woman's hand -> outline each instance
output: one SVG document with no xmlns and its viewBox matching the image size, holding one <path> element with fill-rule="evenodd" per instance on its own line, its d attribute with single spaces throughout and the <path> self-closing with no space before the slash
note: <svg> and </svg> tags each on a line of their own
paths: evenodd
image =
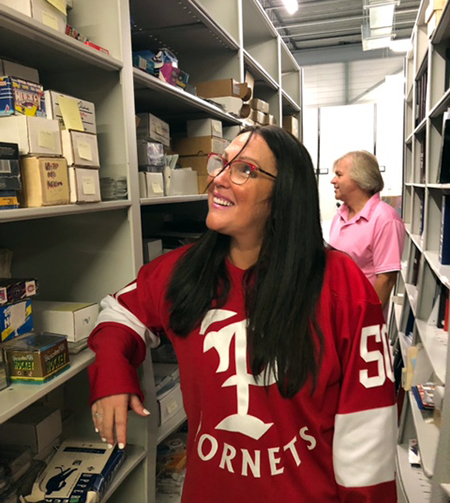
<svg viewBox="0 0 450 503">
<path fill-rule="evenodd" d="M 101 436 L 102 440 L 108 443 L 108 447 L 112 448 L 116 439 L 120 449 L 124 448 L 126 444 L 126 437 L 128 417 L 128 408 L 130 408 L 137 414 L 143 417 L 149 416 L 150 412 L 145 409 L 138 396 L 134 394 L 119 394 L 102 398 L 94 402 L 91 409 L 92 416 L 96 431 Z"/>
</svg>

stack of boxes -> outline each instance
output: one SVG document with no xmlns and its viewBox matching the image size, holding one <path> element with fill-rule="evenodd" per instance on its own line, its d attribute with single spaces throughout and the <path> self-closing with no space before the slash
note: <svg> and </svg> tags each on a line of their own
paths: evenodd
<svg viewBox="0 0 450 503">
<path fill-rule="evenodd" d="M 252 95 L 252 89 L 247 82 L 240 83 L 235 80 L 230 78 L 213 81 L 201 82 L 196 84 L 197 96 L 211 100 L 221 106 L 227 112 L 237 117 L 244 118 L 248 117 L 251 109 L 244 102 L 248 101 Z"/>
<path fill-rule="evenodd" d="M 180 156 L 178 160 L 179 164 L 185 168 L 192 168 L 197 174 L 198 192 L 201 194 L 205 192 L 208 182 L 208 174 L 206 168 L 208 154 L 212 152 L 221 155 L 230 142 L 223 137 L 222 123 L 216 119 L 203 119 L 187 121 L 187 138 L 173 139 L 173 149 Z"/>
<path fill-rule="evenodd" d="M 291 133 L 297 138 L 299 137 L 299 123 L 297 117 L 292 115 L 288 115 L 290 116 L 283 116 L 283 120 L 282 125 L 283 129 Z"/>
<path fill-rule="evenodd" d="M 39 83 L 39 76 L 36 70 L 3 60 L 0 64 L 0 73 L 13 72 L 15 76 L 7 75 L 0 78 L 0 163 L 4 169 L 0 170 L 0 191 L 9 191 L 5 193 L 0 192 L 0 208 L 15 208 L 18 201 L 21 207 L 36 207 L 100 201 L 99 166 L 94 104 L 52 91 L 45 91 Z M 20 174 L 17 168 L 20 156 Z"/>
<path fill-rule="evenodd" d="M 254 98 L 249 101 L 249 105 L 251 110 L 248 119 L 254 123 L 260 125 L 270 125 L 276 123 L 275 119 L 273 115 L 269 114 L 269 103 L 257 98 Z"/>
</svg>

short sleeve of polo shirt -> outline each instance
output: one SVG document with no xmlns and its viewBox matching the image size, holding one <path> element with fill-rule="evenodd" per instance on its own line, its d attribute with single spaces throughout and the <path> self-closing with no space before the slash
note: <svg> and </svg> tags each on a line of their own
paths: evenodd
<svg viewBox="0 0 450 503">
<path fill-rule="evenodd" d="M 383 218 L 379 219 L 377 223 L 373 238 L 373 261 L 375 274 L 401 270 L 401 259 L 403 251 L 405 235 L 405 227 L 400 218 L 395 215 L 389 214 L 385 214 Z"/>
</svg>

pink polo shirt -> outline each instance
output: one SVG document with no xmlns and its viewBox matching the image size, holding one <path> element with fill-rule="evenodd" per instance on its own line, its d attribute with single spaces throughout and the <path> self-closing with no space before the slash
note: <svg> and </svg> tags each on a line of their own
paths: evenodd
<svg viewBox="0 0 450 503">
<path fill-rule="evenodd" d="M 348 221 L 348 207 L 345 203 L 340 207 L 331 224 L 329 244 L 335 248 L 345 252 L 351 256 L 369 280 L 372 285 L 376 282 L 376 275 L 382 273 L 401 270 L 401 259 L 404 245 L 405 233 L 405 226 L 395 209 L 381 200 L 378 192 L 371 197 L 362 210 Z"/>
</svg>

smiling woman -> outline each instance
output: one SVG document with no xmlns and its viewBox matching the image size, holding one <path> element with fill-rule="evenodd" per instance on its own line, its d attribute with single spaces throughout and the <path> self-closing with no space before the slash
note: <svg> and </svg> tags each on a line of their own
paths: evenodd
<svg viewBox="0 0 450 503">
<path fill-rule="evenodd" d="M 395 423 L 396 415 L 393 379 L 381 309 L 377 296 L 353 261 L 343 253 L 326 249 L 321 232 L 318 196 L 313 166 L 308 152 L 295 137 L 275 125 L 244 130 L 228 147 L 222 160 L 216 158 L 209 188 L 208 230 L 196 244 L 167 253 L 142 267 L 136 281 L 102 301 L 102 313 L 88 343 L 98 357 L 90 369 L 93 419 L 98 432 L 107 442 L 125 444 L 128 409 L 145 416 L 136 367 L 145 359 L 146 344 L 158 344 L 156 333 L 165 332 L 175 348 L 179 365 L 183 401 L 189 423 L 186 476 L 182 497 L 182 503 L 336 502 L 394 503 L 396 499 L 394 476 Z"/>
</svg>

